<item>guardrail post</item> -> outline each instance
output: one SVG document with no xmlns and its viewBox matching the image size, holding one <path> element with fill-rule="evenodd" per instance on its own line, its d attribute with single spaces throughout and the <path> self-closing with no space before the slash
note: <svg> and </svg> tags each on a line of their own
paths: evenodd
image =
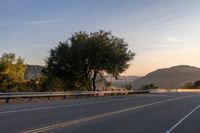
<svg viewBox="0 0 200 133">
<path fill-rule="evenodd" d="M 32 101 L 32 97 L 30 97 L 29 100 L 30 103 Z"/>
<path fill-rule="evenodd" d="M 7 104 L 8 104 L 10 100 L 11 99 L 7 98 L 5 99 L 6 103 Z"/>
<path fill-rule="evenodd" d="M 52 98 L 49 96 L 48 99 L 49 100 Z"/>
</svg>

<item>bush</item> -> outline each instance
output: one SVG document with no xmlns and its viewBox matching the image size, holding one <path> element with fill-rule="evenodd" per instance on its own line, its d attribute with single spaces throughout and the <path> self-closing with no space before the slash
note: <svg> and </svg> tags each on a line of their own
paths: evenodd
<svg viewBox="0 0 200 133">
<path fill-rule="evenodd" d="M 142 84 L 141 89 L 145 90 L 152 89 L 157 89 L 158 87 L 153 84 L 145 84 L 147 85 L 143 85 Z"/>
<path fill-rule="evenodd" d="M 0 88 L 0 92 L 7 92 L 7 89 L 5 88 Z"/>
<path fill-rule="evenodd" d="M 64 85 L 61 80 L 57 78 L 53 78 L 41 77 L 41 78 L 38 84 L 40 91 L 64 91 L 65 89 Z"/>
</svg>

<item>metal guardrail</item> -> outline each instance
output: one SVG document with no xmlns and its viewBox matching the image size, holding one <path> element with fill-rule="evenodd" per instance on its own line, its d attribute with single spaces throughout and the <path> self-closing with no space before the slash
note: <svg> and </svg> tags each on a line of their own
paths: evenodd
<svg viewBox="0 0 200 133">
<path fill-rule="evenodd" d="M 8 103 L 9 103 L 10 99 L 27 98 L 28 98 L 30 102 L 32 99 L 33 98 L 48 98 L 49 100 L 53 97 L 63 97 L 63 99 L 66 99 L 68 97 L 73 97 L 77 98 L 81 96 L 87 96 L 85 97 L 95 96 L 99 96 L 116 95 L 126 95 L 130 94 L 145 93 L 149 93 L 149 90 L 134 90 L 128 91 L 122 90 L 124 91 L 80 91 L 62 92 L 24 92 L 6 93 L 0 93 L 0 99 L 5 99 L 5 102 Z"/>
</svg>

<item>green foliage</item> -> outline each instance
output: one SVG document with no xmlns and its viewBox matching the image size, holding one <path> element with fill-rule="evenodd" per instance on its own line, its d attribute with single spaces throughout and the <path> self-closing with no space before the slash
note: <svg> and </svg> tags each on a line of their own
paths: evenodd
<svg viewBox="0 0 200 133">
<path fill-rule="evenodd" d="M 153 84 L 146 84 L 148 85 L 143 85 L 142 84 L 141 89 L 145 90 L 152 89 L 157 89 L 158 87 Z"/>
<path fill-rule="evenodd" d="M 4 53 L 0 59 L 0 90 L 5 92 L 6 91 L 24 91 L 26 87 L 24 79 L 24 75 L 26 67 L 24 63 L 24 59 L 23 59 L 20 57 L 16 58 L 15 54 L 13 53 Z"/>
<path fill-rule="evenodd" d="M 4 53 L 0 59 L 0 91 L 3 92 L 30 91 L 55 91 L 78 90 L 96 90 L 96 82 L 104 81 L 104 74 L 106 73 L 114 76 L 115 78 L 129 67 L 129 62 L 134 59 L 135 54 L 128 49 L 128 44 L 121 38 L 115 36 L 110 33 L 112 32 L 99 31 L 94 33 L 79 32 L 72 35 L 68 40 L 64 42 L 60 42 L 58 46 L 50 50 L 50 55 L 46 61 L 46 66 L 43 71 L 43 75 L 35 79 L 25 80 L 24 77 L 26 66 L 23 59 L 20 57 L 16 58 L 15 53 Z M 107 83 L 107 86 L 111 85 L 111 83 Z"/>
<path fill-rule="evenodd" d="M 68 39 L 64 42 L 60 42 L 58 46 L 50 50 L 50 55 L 47 60 L 46 67 L 43 72 L 48 77 L 55 77 L 59 79 L 63 83 L 68 87 L 65 88 L 76 88 L 74 89 L 83 88 L 89 90 L 96 90 L 96 86 L 95 84 L 97 77 L 103 77 L 103 73 L 108 73 L 116 77 L 121 73 L 126 70 L 129 66 L 129 62 L 134 58 L 135 54 L 128 50 L 128 44 L 122 39 L 112 35 L 111 32 L 99 31 L 100 32 L 89 33 L 83 32 L 79 32 L 74 34 Z"/>
<path fill-rule="evenodd" d="M 35 83 L 33 83 L 37 86 L 35 88 L 40 91 L 64 91 L 64 84 L 59 80 L 61 79 L 55 78 L 42 76 L 39 78 L 35 79 Z"/>
</svg>

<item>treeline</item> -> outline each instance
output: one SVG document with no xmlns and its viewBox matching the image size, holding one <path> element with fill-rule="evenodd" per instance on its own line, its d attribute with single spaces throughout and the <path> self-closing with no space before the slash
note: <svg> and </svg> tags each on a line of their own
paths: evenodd
<svg viewBox="0 0 200 133">
<path fill-rule="evenodd" d="M 188 82 L 181 86 L 183 87 L 180 88 L 191 89 L 200 89 L 200 80 L 198 80 L 194 82 Z"/>
<path fill-rule="evenodd" d="M 4 53 L 0 59 L 0 91 L 3 92 L 30 91 L 51 91 L 84 90 L 97 90 L 97 83 L 105 81 L 104 76 L 106 74 L 110 74 L 116 78 L 130 66 L 129 62 L 134 59 L 135 54 L 128 49 L 128 45 L 123 39 L 113 35 L 111 34 L 113 33 L 100 30 L 100 31 L 91 33 L 81 32 L 74 33 L 73 35 L 64 42 L 60 42 L 58 46 L 50 50 L 50 54 L 46 61 L 46 65 L 42 71 L 42 75 L 34 79 L 26 80 L 24 78 L 26 67 L 24 60 L 20 57 L 16 58 L 15 53 Z"/>
<path fill-rule="evenodd" d="M 25 73 L 27 69 L 27 65 L 25 64 L 24 59 L 20 57 L 16 57 L 15 53 L 5 53 L 1 56 L 0 61 L 0 92 L 18 92 L 37 91 L 61 91 L 62 89 L 62 88 L 59 81 L 55 79 L 54 80 L 50 80 L 50 78 L 47 78 L 43 73 L 42 75 L 32 79 L 27 78 L 26 80 L 25 77 Z"/>
<path fill-rule="evenodd" d="M 178 88 L 189 89 L 200 89 L 200 80 L 198 80 L 194 82 L 187 82 L 179 86 L 181 87 Z M 141 89 L 145 90 L 150 89 L 156 89 L 160 88 L 158 87 L 153 84 L 145 84 L 147 85 L 143 85 L 142 84 Z"/>
</svg>

